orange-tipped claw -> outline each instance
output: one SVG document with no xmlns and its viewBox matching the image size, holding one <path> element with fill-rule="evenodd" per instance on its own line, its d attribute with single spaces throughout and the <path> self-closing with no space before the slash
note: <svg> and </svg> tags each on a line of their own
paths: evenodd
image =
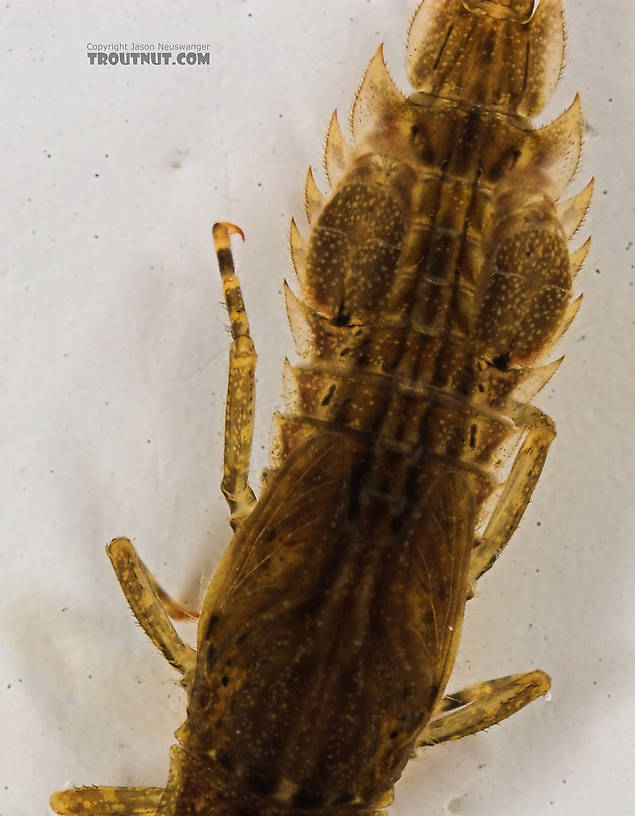
<svg viewBox="0 0 635 816">
<path fill-rule="evenodd" d="M 213 235 L 215 240 L 219 237 L 219 232 L 222 231 L 226 232 L 228 234 L 239 234 L 241 238 L 244 242 L 245 238 L 243 230 L 235 224 L 228 222 L 216 222 L 213 227 Z"/>
</svg>

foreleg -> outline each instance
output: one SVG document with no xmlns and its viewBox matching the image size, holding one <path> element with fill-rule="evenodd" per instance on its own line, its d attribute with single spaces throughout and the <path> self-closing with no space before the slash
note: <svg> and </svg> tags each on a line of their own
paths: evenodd
<svg viewBox="0 0 635 816">
<path fill-rule="evenodd" d="M 231 325 L 232 343 L 230 349 L 229 372 L 226 406 L 224 456 L 224 470 L 221 488 L 231 511 L 231 526 L 235 530 L 249 514 L 256 500 L 253 492 L 248 483 L 254 420 L 255 380 L 256 351 L 249 332 L 249 325 L 239 281 L 235 272 L 229 237 L 230 233 L 238 234 L 244 239 L 242 231 L 234 225 L 223 222 L 213 225 L 213 238 L 221 274 L 226 305 Z"/>
</svg>

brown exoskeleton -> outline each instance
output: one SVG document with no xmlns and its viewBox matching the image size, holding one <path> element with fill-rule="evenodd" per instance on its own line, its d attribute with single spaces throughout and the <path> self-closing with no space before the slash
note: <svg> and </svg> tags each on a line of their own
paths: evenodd
<svg viewBox="0 0 635 816">
<path fill-rule="evenodd" d="M 181 675 L 188 697 L 187 718 L 177 733 L 165 788 L 80 788 L 53 794 L 51 807 L 62 816 L 155 813 L 159 816 L 247 816 L 373 814 L 390 802 L 393 786 L 415 748 L 462 737 L 497 723 L 549 690 L 549 677 L 540 671 L 507 676 L 443 697 L 455 659 L 466 600 L 510 539 L 531 497 L 555 431 L 552 420 L 529 403 L 561 362 L 536 366 L 571 321 L 580 303 L 571 296 L 572 280 L 582 264 L 589 242 L 569 256 L 568 240 L 578 228 L 589 204 L 591 185 L 569 201 L 559 202 L 576 169 L 580 152 L 581 113 L 578 100 L 553 124 L 536 131 L 530 123 L 554 90 L 563 61 L 564 32 L 559 0 L 424 0 L 411 25 L 407 58 L 414 93 L 406 99 L 390 80 L 380 50 L 371 62 L 353 106 L 351 145 L 333 116 L 326 145 L 326 167 L 333 191 L 323 199 L 309 173 L 306 189 L 308 240 L 291 224 L 291 250 L 300 285 L 299 298 L 287 289 L 288 313 L 302 364 L 285 368 L 286 412 L 277 415 L 271 466 L 258 501 L 248 484 L 256 357 L 228 239 L 235 226 L 217 223 L 213 232 L 232 329 L 223 482 L 235 535 L 207 590 L 199 621 L 197 651 L 182 643 L 169 620 L 182 612 L 148 573 L 128 539 L 113 540 L 107 550 L 132 611 L 153 642 Z M 496 476 L 508 452 L 518 447 L 503 485 Z"/>
</svg>

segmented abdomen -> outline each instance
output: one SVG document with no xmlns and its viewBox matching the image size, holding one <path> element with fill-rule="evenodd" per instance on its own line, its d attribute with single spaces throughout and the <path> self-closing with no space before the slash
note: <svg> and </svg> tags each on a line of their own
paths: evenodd
<svg viewBox="0 0 635 816">
<path fill-rule="evenodd" d="M 346 143 L 334 114 L 329 130 L 325 164 L 333 191 L 323 199 L 309 173 L 305 195 L 311 234 L 305 243 L 292 223 L 292 253 L 300 285 L 299 298 L 287 288 L 288 314 L 303 365 L 286 367 L 286 413 L 277 418 L 278 432 L 273 453 L 274 467 L 303 439 L 321 427 L 356 436 L 374 446 L 378 473 L 391 463 L 391 488 L 397 501 L 403 486 L 394 471 L 395 453 L 408 462 L 425 454 L 447 458 L 467 469 L 490 470 L 494 453 L 514 430 L 514 408 L 530 399 L 552 374 L 557 364 L 536 369 L 534 365 L 571 321 L 578 302 L 571 304 L 571 281 L 584 256 L 586 246 L 570 259 L 566 242 L 582 220 L 590 198 L 590 186 L 570 202 L 556 203 L 576 170 L 580 148 L 581 115 L 578 100 L 553 124 L 536 131 L 527 117 L 539 111 L 556 82 L 562 59 L 562 20 L 560 3 L 541 3 L 529 23 L 521 23 L 527 2 L 516 4 L 516 11 L 488 2 L 489 14 L 457 0 L 426 0 L 412 23 L 408 50 L 410 78 L 419 91 L 406 99 L 393 85 L 380 50 L 371 63 L 356 98 L 352 118 L 354 147 Z M 487 47 L 490 65 L 472 66 L 469 60 L 484 60 Z M 534 57 L 536 37 L 544 53 Z M 504 57 L 514 53 L 513 71 Z"/>
</svg>

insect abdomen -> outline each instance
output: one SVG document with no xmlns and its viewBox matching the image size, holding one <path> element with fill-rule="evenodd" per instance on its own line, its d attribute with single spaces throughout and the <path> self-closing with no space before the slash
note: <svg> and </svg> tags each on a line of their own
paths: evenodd
<svg viewBox="0 0 635 816">
<path fill-rule="evenodd" d="M 493 4 L 495 18 L 460 2 L 424 2 L 412 25 L 409 49 L 411 76 L 422 90 L 406 100 L 390 80 L 380 51 L 371 63 L 357 97 L 353 113 L 354 148 L 345 143 L 334 116 L 327 141 L 326 166 L 333 183 L 333 195 L 322 201 L 310 174 L 307 186 L 307 210 L 312 231 L 305 246 L 292 225 L 292 249 L 301 289 L 301 299 L 288 292 L 289 316 L 303 366 L 287 366 L 285 377 L 286 415 L 279 417 L 274 465 L 318 427 L 364 435 L 368 442 L 411 453 L 416 448 L 488 469 L 495 451 L 515 427 L 509 415 L 517 402 L 529 399 L 547 380 L 531 366 L 546 352 L 570 316 L 571 270 L 566 240 L 582 219 L 588 200 L 574 200 L 569 214 L 555 203 L 577 167 L 581 122 L 578 101 L 549 127 L 535 131 L 523 114 L 537 112 L 555 83 L 561 62 L 551 53 L 539 64 L 535 59 L 533 37 L 548 34 L 556 52 L 561 44 L 562 20 L 558 3 L 542 3 L 529 24 L 520 27 L 513 13 Z M 493 63 L 501 47 L 523 43 L 527 68 L 536 67 L 536 75 L 521 82 L 505 61 L 479 72 L 479 79 L 457 73 L 461 55 L 450 53 L 461 44 L 461 29 L 475 39 L 473 59 L 483 59 L 486 43 Z M 429 33 L 424 45 L 416 42 L 425 21 Z M 528 16 L 522 2 L 515 13 Z"/>
</svg>

